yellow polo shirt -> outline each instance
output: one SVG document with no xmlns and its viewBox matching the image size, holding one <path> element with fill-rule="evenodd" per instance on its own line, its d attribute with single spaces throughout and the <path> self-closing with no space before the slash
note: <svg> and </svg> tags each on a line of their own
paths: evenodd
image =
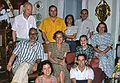
<svg viewBox="0 0 120 83">
<path fill-rule="evenodd" d="M 40 30 L 46 34 L 48 41 L 52 42 L 56 42 L 55 41 L 53 38 L 54 33 L 59 30 L 64 32 L 66 30 L 66 26 L 63 19 L 58 17 L 56 19 L 54 22 L 50 19 L 50 17 L 46 18 L 41 22 L 41 23 L 39 27 Z"/>
</svg>

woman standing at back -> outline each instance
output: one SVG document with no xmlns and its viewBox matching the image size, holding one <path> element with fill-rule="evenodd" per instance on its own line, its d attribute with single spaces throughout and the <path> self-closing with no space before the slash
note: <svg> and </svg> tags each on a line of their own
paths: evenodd
<svg viewBox="0 0 120 83">
<path fill-rule="evenodd" d="M 76 42 L 75 42 L 77 31 L 77 26 L 74 25 L 74 19 L 73 15 L 70 14 L 66 16 L 65 19 L 65 23 L 67 27 L 66 31 L 65 29 L 65 34 L 67 38 L 66 37 L 66 42 L 69 44 L 70 48 L 70 52 L 75 52 L 76 50 Z"/>
</svg>

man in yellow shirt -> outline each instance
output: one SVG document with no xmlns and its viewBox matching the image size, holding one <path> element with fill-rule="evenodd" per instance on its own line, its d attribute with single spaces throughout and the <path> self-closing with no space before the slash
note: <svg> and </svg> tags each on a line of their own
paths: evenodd
<svg viewBox="0 0 120 83">
<path fill-rule="evenodd" d="M 47 44 L 51 42 L 55 42 L 55 40 L 53 38 L 53 34 L 57 31 L 59 30 L 64 32 L 66 30 L 66 26 L 63 19 L 57 16 L 57 7 L 53 5 L 52 4 L 49 8 L 49 17 L 45 18 L 41 23 L 39 27 L 40 30 L 42 31 L 44 40 L 45 40 L 46 45 Z"/>
</svg>

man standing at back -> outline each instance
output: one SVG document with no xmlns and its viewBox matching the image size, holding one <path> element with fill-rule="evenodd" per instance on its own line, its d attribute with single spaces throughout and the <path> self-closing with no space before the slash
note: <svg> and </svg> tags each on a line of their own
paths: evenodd
<svg viewBox="0 0 120 83">
<path fill-rule="evenodd" d="M 66 26 L 63 19 L 57 16 L 57 7 L 53 5 L 52 4 L 49 8 L 49 17 L 45 18 L 41 23 L 39 29 L 42 31 L 44 40 L 45 40 L 46 45 L 47 44 L 51 42 L 55 42 L 55 40 L 53 38 L 53 34 L 57 31 L 59 30 L 64 32 L 64 31 L 66 28 Z"/>
<path fill-rule="evenodd" d="M 36 21 L 34 17 L 32 15 L 31 17 L 32 9 L 32 4 L 28 2 L 26 2 L 23 6 L 23 13 L 15 17 L 15 19 L 12 27 L 13 33 L 12 31 L 13 42 L 19 41 L 25 39 L 29 39 L 28 33 L 29 35 L 29 30 L 31 27 L 35 27 L 36 29 Z"/>
<path fill-rule="evenodd" d="M 76 40 L 79 40 L 80 36 L 83 35 L 87 35 L 88 39 L 89 37 L 90 39 L 93 34 L 94 30 L 93 26 L 93 22 L 89 19 L 88 18 L 88 13 L 89 13 L 87 9 L 82 9 L 80 13 L 80 17 L 82 17 L 80 19 L 76 20 L 75 25 L 78 26 L 78 30 L 76 38 Z"/>
</svg>

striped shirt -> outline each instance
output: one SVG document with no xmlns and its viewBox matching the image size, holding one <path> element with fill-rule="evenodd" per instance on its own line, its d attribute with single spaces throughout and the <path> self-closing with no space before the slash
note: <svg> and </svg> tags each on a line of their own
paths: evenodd
<svg viewBox="0 0 120 83">
<path fill-rule="evenodd" d="M 44 57 L 44 50 L 42 44 L 37 41 L 36 41 L 32 47 L 30 47 L 30 45 L 29 40 L 22 40 L 24 41 L 20 41 L 17 45 L 15 49 L 14 48 L 13 52 L 16 56 L 16 58 L 14 64 L 19 65 L 22 63 L 27 62 L 31 64 L 34 64 L 37 59 L 42 59 L 43 61 Z"/>
</svg>

